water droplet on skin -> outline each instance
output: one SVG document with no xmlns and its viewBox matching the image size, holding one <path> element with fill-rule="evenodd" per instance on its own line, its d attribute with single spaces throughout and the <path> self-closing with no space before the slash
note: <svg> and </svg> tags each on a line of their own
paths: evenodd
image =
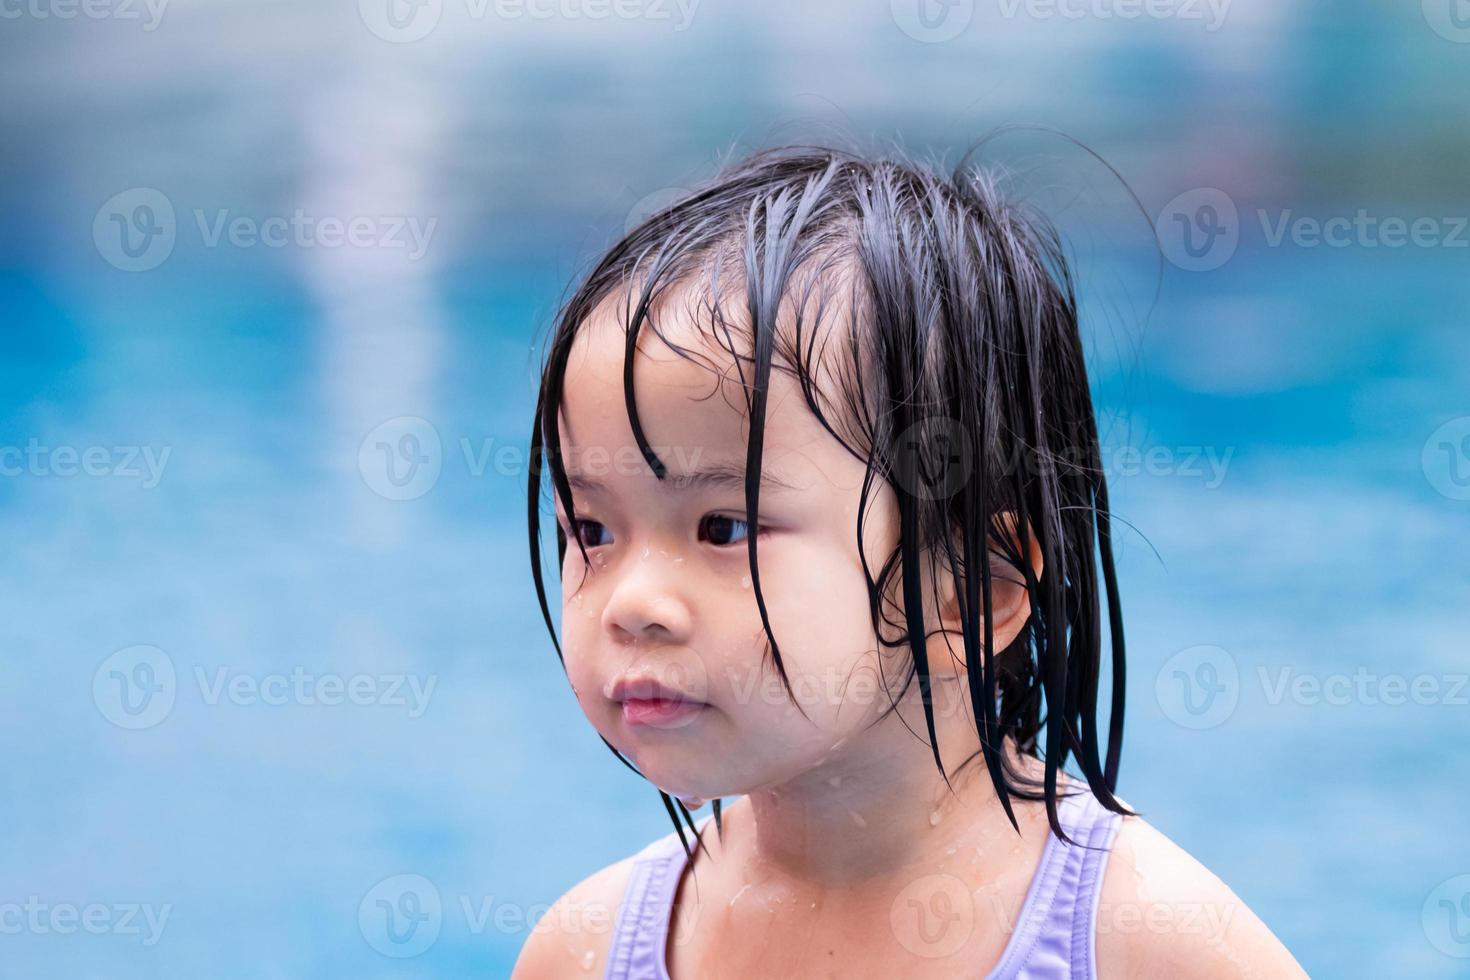
<svg viewBox="0 0 1470 980">
<path fill-rule="evenodd" d="M 595 951 L 589 950 L 582 955 L 581 965 L 583 970 L 591 970 L 595 961 Z"/>
<path fill-rule="evenodd" d="M 828 781 L 829 785 L 833 787 L 839 787 L 842 777 L 839 775 L 833 775 Z"/>
<path fill-rule="evenodd" d="M 859 814 L 850 810 L 850 815 L 859 828 L 866 828 L 866 820 Z"/>
<path fill-rule="evenodd" d="M 741 587 L 744 589 L 749 589 L 752 585 L 752 578 L 748 575 L 743 575 L 741 581 Z"/>
<path fill-rule="evenodd" d="M 951 847 L 946 850 L 946 855 L 952 855 L 956 853 L 957 847 Z"/>
<path fill-rule="evenodd" d="M 937 826 L 940 821 L 940 815 L 938 811 L 935 811 L 930 813 L 929 822 L 931 826 Z"/>
</svg>

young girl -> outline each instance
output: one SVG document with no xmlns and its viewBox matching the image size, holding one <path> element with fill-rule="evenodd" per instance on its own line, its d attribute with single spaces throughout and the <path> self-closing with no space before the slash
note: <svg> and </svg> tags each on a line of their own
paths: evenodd
<svg viewBox="0 0 1470 980">
<path fill-rule="evenodd" d="M 810 147 L 757 153 L 632 231 L 603 258 L 569 302 L 550 341 L 533 431 L 529 513 L 532 565 L 543 613 L 557 643 L 540 568 L 539 517 L 544 461 L 555 500 L 562 587 L 562 662 L 582 710 L 615 755 L 658 788 L 675 831 L 575 885 L 539 920 L 518 961 L 515 977 L 1287 977 L 1304 975 L 1289 953 L 1224 884 L 1142 820 L 1115 793 L 1123 727 L 1124 649 L 1104 480 L 1071 283 L 1058 236 L 1043 219 L 1002 198 L 983 171 L 964 164 L 950 177 L 911 163 Z M 1103 740 L 1098 706 L 1105 645 L 1111 674 Z"/>
</svg>

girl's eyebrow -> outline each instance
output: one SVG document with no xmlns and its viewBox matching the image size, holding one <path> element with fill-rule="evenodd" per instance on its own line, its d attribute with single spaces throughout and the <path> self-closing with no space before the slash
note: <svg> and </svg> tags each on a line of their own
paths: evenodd
<svg viewBox="0 0 1470 980">
<path fill-rule="evenodd" d="M 745 486 L 745 463 L 712 464 L 702 469 L 683 473 L 666 472 L 666 479 L 660 483 L 672 490 L 717 489 L 728 490 L 743 490 Z M 800 489 L 777 473 L 763 467 L 759 483 L 762 490 L 770 490 L 774 492 L 795 491 Z M 567 471 L 566 476 L 571 487 L 589 492 L 606 492 L 606 486 L 599 480 L 588 475 Z"/>
</svg>

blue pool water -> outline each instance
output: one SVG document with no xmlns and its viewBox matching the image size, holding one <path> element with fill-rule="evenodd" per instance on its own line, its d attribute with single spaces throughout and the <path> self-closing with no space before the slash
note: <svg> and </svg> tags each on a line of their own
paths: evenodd
<svg viewBox="0 0 1470 980">
<path fill-rule="evenodd" d="M 153 28 L 123 16 L 60 18 L 33 4 L 0 25 L 0 466 L 0 726 L 11 749 L 0 774 L 0 976 L 504 976 L 538 912 L 570 884 L 667 829 L 658 798 L 609 755 L 576 710 L 539 619 L 525 555 L 524 456 L 540 340 L 571 278 L 650 200 L 696 180 L 730 147 L 854 132 L 955 159 L 968 141 L 1007 121 L 1053 126 L 1083 141 L 1123 172 L 1145 212 L 1080 148 L 1031 133 L 999 139 L 989 153 L 1056 214 L 1075 244 L 1094 376 L 1121 520 L 1121 571 L 1131 650 L 1123 796 L 1230 884 L 1317 976 L 1470 976 L 1470 864 L 1466 609 L 1470 609 L 1470 232 L 1470 49 L 1449 6 L 1235 0 L 1217 28 L 1184 18 L 1051 17 L 1028 5 L 978 3 L 952 40 L 921 40 L 892 4 L 696 4 L 690 21 L 495 17 L 447 0 L 434 30 L 411 44 L 383 39 L 369 4 L 195 3 L 167 4 Z M 1311 225 L 1362 213 L 1375 224 L 1341 245 L 1315 244 Z M 385 927 L 380 900 L 401 911 L 427 923 L 413 935 Z M 1396 245 L 1387 219 L 1427 220 L 1418 242 Z M 1150 249 L 1156 218 L 1167 258 Z"/>
</svg>

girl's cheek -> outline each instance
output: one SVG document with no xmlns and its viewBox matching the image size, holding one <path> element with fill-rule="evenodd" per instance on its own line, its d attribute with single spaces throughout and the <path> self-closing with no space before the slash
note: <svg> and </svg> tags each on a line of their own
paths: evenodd
<svg viewBox="0 0 1470 980">
<path fill-rule="evenodd" d="M 596 615 L 596 603 L 588 597 L 588 584 L 579 579 L 570 583 L 571 588 L 563 593 L 563 609 L 564 615 L 575 617 L 580 627 L 582 621 Z"/>
<path fill-rule="evenodd" d="M 589 721 L 597 726 L 603 719 L 599 716 L 606 706 L 601 691 L 602 682 L 588 657 L 581 654 L 572 644 L 568 643 L 565 649 L 568 680 L 580 708 Z"/>
<path fill-rule="evenodd" d="M 562 604 L 561 643 L 568 678 L 585 712 L 593 706 L 600 695 L 597 687 L 600 682 L 595 677 L 594 651 L 601 619 L 599 604 L 588 583 L 575 592 L 564 590 Z M 575 579 L 563 579 L 575 583 Z"/>
</svg>

